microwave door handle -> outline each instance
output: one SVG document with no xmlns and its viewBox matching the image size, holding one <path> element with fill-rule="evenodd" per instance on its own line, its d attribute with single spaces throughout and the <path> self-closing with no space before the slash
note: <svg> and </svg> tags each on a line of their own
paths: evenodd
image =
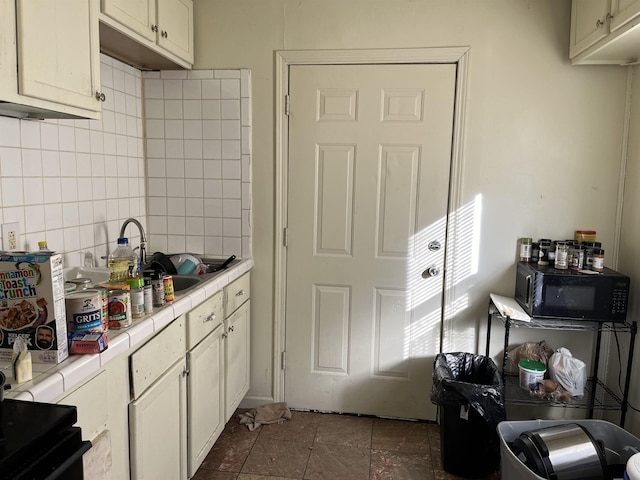
<svg viewBox="0 0 640 480">
<path fill-rule="evenodd" d="M 532 300 L 532 276 L 527 274 L 526 279 L 526 289 L 525 304 L 529 309 L 531 308 Z"/>
</svg>

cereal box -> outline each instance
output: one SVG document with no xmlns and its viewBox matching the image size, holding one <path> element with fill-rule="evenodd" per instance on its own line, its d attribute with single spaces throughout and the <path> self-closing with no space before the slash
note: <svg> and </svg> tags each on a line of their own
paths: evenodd
<svg viewBox="0 0 640 480">
<path fill-rule="evenodd" d="M 68 357 L 68 350 L 62 257 L 60 254 L 4 252 L 0 254 L 0 359 L 10 361 L 14 342 L 20 336 L 26 341 L 34 363 L 59 363 Z"/>
</svg>

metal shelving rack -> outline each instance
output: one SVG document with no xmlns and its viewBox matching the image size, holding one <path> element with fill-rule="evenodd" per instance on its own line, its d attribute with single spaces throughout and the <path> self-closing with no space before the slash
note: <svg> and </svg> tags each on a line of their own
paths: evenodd
<svg viewBox="0 0 640 480">
<path fill-rule="evenodd" d="M 486 356 L 490 355 L 491 326 L 493 318 L 499 319 L 504 325 L 504 345 L 501 375 L 505 389 L 505 403 L 536 406 L 554 406 L 566 408 L 579 408 L 588 410 L 588 418 L 593 418 L 594 410 L 617 410 L 621 411 L 620 426 L 623 428 L 628 408 L 628 398 L 637 325 L 635 321 L 622 323 L 606 322 L 595 322 L 566 319 L 533 318 L 529 321 L 516 320 L 506 315 L 502 315 L 491 298 L 489 302 L 486 342 Z M 575 397 L 569 402 L 557 402 L 535 398 L 519 386 L 518 375 L 507 373 L 506 368 L 508 359 L 509 339 L 511 328 L 524 328 L 581 331 L 592 331 L 597 332 L 592 375 L 588 380 L 583 397 Z M 598 371 L 602 336 L 602 332 L 626 332 L 630 333 L 629 349 L 623 394 L 622 399 L 605 385 L 598 377 Z"/>
</svg>

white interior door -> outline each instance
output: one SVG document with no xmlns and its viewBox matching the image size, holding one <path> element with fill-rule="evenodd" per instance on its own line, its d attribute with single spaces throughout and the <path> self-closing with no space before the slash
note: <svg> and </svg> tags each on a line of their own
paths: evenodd
<svg viewBox="0 0 640 480">
<path fill-rule="evenodd" d="M 291 407 L 409 418 L 435 419 L 435 408 L 429 401 L 433 360 L 440 342 L 444 254 L 453 126 L 456 66 L 452 64 L 418 64 L 410 65 L 298 65 L 290 67 L 290 96 L 288 182 L 288 218 L 285 399 Z"/>
</svg>

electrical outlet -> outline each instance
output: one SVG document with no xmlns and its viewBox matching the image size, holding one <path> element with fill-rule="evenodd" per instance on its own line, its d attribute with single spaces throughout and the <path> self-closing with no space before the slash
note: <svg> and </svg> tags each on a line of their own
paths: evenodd
<svg viewBox="0 0 640 480">
<path fill-rule="evenodd" d="M 19 250 L 18 246 L 20 242 L 19 225 L 18 221 L 12 223 L 2 224 L 2 229 L 3 249 L 11 251 L 12 250 Z"/>
</svg>

